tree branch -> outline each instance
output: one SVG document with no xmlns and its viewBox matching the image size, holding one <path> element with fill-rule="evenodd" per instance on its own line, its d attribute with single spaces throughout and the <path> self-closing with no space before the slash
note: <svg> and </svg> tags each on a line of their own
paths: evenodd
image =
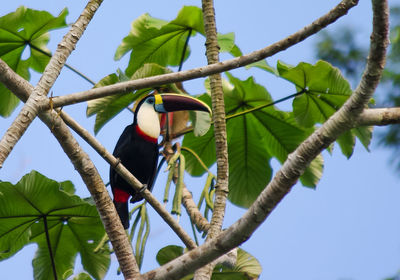
<svg viewBox="0 0 400 280">
<path fill-rule="evenodd" d="M 39 117 L 50 129 L 59 142 L 65 152 L 84 181 L 93 198 L 105 228 L 113 247 L 122 271 L 126 279 L 137 279 L 136 277 L 140 276 L 139 270 L 132 252 L 131 246 L 114 207 L 114 205 L 109 196 L 104 184 L 93 163 L 85 152 L 81 148 L 72 135 L 65 123 L 59 118 L 58 113 L 53 110 L 40 113 Z M 28 98 L 33 89 L 32 85 L 17 74 L 0 58 L 0 81 L 19 98 L 25 102 Z"/>
<path fill-rule="evenodd" d="M 344 132 L 351 128 L 356 121 L 358 116 L 367 104 L 380 80 L 385 60 L 386 49 L 388 42 L 388 5 L 386 0 L 373 0 L 373 29 L 370 46 L 370 53 L 364 73 L 357 89 L 341 108 L 295 150 L 284 163 L 282 167 L 248 210 L 241 218 L 217 237 L 157 269 L 144 274 L 144 279 L 177 279 L 208 263 L 237 246 L 246 241 L 251 235 L 269 215 L 297 181 L 308 165 L 321 151 L 327 147 Z"/>
<path fill-rule="evenodd" d="M 357 5 L 358 0 L 343 0 L 329 12 L 310 24 L 293 34 L 271 45 L 243 56 L 217 63 L 206 66 L 184 71 L 128 81 L 99 88 L 94 88 L 89 90 L 56 97 L 53 98 L 53 107 L 60 107 L 120 93 L 126 93 L 134 90 L 151 87 L 161 86 L 166 84 L 180 82 L 219 73 L 244 66 L 269 57 L 294 45 L 316 33 L 347 13 L 349 9 Z M 43 100 L 42 109 L 47 109 L 51 107 L 49 103 Z"/>
<path fill-rule="evenodd" d="M 173 230 L 187 247 L 187 248 L 192 249 L 196 247 L 195 243 L 186 232 L 165 208 L 154 196 L 149 190 L 145 189 L 143 191 L 144 185 L 136 178 L 109 152 L 106 149 L 100 142 L 85 129 L 81 126 L 72 118 L 64 112 L 62 112 L 61 116 L 67 125 L 70 127 L 79 135 L 101 156 L 137 191 L 142 191 L 142 195 L 146 200 L 156 211 Z"/>
<path fill-rule="evenodd" d="M 41 102 L 48 93 L 60 73 L 62 68 L 68 57 L 74 49 L 77 42 L 82 35 L 88 24 L 101 4 L 102 0 L 90 0 L 80 16 L 59 44 L 57 49 L 46 67 L 42 76 L 22 109 L 3 137 L 0 142 L 0 168 L 8 156 L 15 145 L 22 136 L 28 127 L 38 114 Z"/>
<path fill-rule="evenodd" d="M 229 175 L 228 152 L 225 113 L 224 97 L 221 74 L 217 73 L 209 76 L 210 80 L 211 98 L 214 128 L 214 134 L 216 150 L 217 174 L 215 189 L 214 207 L 209 229 L 207 233 L 207 237 L 206 242 L 216 237 L 221 231 L 225 213 L 226 201 L 229 191 Z M 206 40 L 206 53 L 208 65 L 219 63 L 219 47 L 217 39 L 217 32 L 216 25 L 214 4 L 213 0 L 202 0 L 202 7 Z M 194 279 L 199 280 L 207 280 L 211 278 L 212 272 L 216 263 L 212 262 L 196 271 L 194 275 Z"/>
<path fill-rule="evenodd" d="M 199 209 L 193 200 L 192 194 L 190 192 L 187 188 L 185 184 L 184 183 L 183 190 L 182 199 L 182 203 L 184 206 L 190 218 L 190 219 L 196 226 L 199 230 L 207 233 L 210 227 L 210 224 L 207 219 L 203 216 L 199 210 Z"/>
<path fill-rule="evenodd" d="M 356 126 L 372 126 L 370 125 L 382 126 L 390 124 L 399 124 L 400 122 L 400 107 L 396 107 L 394 108 L 382 108 L 370 109 L 366 109 L 361 113 L 357 119 L 356 124 Z"/>
<path fill-rule="evenodd" d="M 138 180 L 109 152 L 106 149 L 101 143 L 71 117 L 66 113 L 62 111 L 57 112 L 57 113 L 71 129 L 72 129 L 80 136 L 101 156 L 112 166 L 115 168 L 118 173 L 138 191 L 143 189 L 143 184 Z M 144 190 L 142 194 L 145 198 L 181 239 L 186 246 L 190 249 L 196 247 L 195 243 L 174 218 L 170 214 L 165 208 L 152 194 L 149 190 Z M 0 59 L 0 73 L 5 73 L 5 71 L 10 71 L 14 74 L 8 77 L 4 76 L 3 77 L 5 81 L 0 77 L 0 81 L 6 84 L 9 80 L 17 79 L 14 77 L 18 76 L 21 82 L 16 84 L 13 88 L 10 88 L 21 100 L 26 101 L 29 95 L 29 91 L 27 92 L 20 88 L 22 82 L 24 87 L 32 87 L 28 82 L 24 80 L 11 70 L 5 62 Z"/>
</svg>

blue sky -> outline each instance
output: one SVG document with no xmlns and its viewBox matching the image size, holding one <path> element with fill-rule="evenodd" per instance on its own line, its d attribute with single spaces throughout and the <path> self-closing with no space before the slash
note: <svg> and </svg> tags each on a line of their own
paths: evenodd
<svg viewBox="0 0 400 280">
<path fill-rule="evenodd" d="M 400 268 L 400 205 L 397 200 L 400 196 L 399 178 L 389 161 L 390 152 L 378 146 L 374 137 L 369 153 L 358 143 L 353 157 L 348 161 L 335 146 L 332 156 L 324 152 L 325 168 L 323 176 L 316 190 L 307 189 L 297 184 L 265 222 L 242 247 L 256 257 L 264 268 L 260 279 L 355 279 L 383 279 L 396 273 Z M 246 2 L 233 0 L 226 6 L 227 1 L 216 1 L 217 28 L 220 33 L 235 32 L 237 45 L 246 53 L 261 48 L 294 32 L 315 19 L 339 2 L 330 0 L 276 1 L 255 0 Z M 113 61 L 114 52 L 124 36 L 129 32 L 131 22 L 146 11 L 154 17 L 172 20 L 183 5 L 200 5 L 200 1 L 105 1 L 67 62 L 96 81 L 120 68 L 125 69 L 127 57 L 120 61 Z M 35 120 L 11 154 L 0 171 L 0 180 L 16 182 L 25 174 L 34 169 L 55 180 L 72 180 L 80 196 L 88 196 L 88 192 L 80 178 L 54 138 L 39 120 Z M 153 213 L 151 222 L 152 229 L 145 256 L 143 272 L 156 267 L 155 255 L 158 249 L 169 244 L 182 244 L 162 220 Z M 56 15 L 66 6 L 69 10 L 68 23 L 72 23 L 83 9 L 84 1 L 29 1 L 15 0 L 2 3 L 0 16 L 16 10 L 21 4 L 31 8 L 47 10 Z M 32 277 L 31 261 L 36 247 L 31 245 L 9 260 L 0 262 L 1 279 L 28 279 Z M 352 10 L 345 19 L 340 19 L 335 27 L 353 25 L 358 31 L 355 38 L 367 45 L 371 26 L 370 1 L 361 1 L 360 5 Z M 265 85 L 275 99 L 293 93 L 293 86 L 258 70 L 249 71 L 241 69 L 232 72 L 235 76 L 246 78 L 253 74 L 257 82 Z M 310 39 L 268 60 L 272 66 L 280 59 L 292 65 L 303 61 L 315 64 L 314 49 L 315 39 Z M 106 125 L 96 137 L 111 151 L 124 127 L 132 121 L 131 113 L 123 112 Z M 92 86 L 65 68 L 51 91 L 57 96 L 88 89 Z M 198 36 L 191 40 L 192 55 L 184 65 L 184 69 L 205 65 L 204 40 Z M 85 117 L 86 103 L 63 108 L 89 130 L 93 131 L 94 119 Z M 105 182 L 108 182 L 108 165 L 89 146 L 79 139 L 84 149 L 90 154 Z M 228 204 L 225 226 L 232 224 L 245 211 Z M 193 94 L 203 93 L 203 80 L 185 83 L 185 87 Z M 50 50 L 54 51 L 57 44 L 67 30 L 51 32 Z M 0 120 L 0 134 L 2 135 L 16 116 L 15 112 L 10 118 Z M 154 193 L 161 200 L 165 176 L 161 176 Z M 187 179 L 187 184 L 194 189 L 202 187 L 202 179 Z M 123 279 L 115 274 L 116 259 L 105 279 Z M 32 84 L 36 83 L 39 76 L 33 73 Z M 289 101 L 281 107 L 290 108 Z M 222 55 L 222 59 L 228 59 L 228 55 Z M 374 131 L 384 131 L 380 127 Z M 400 3 L 393 0 L 391 4 Z M 278 164 L 274 164 L 276 172 Z"/>
</svg>

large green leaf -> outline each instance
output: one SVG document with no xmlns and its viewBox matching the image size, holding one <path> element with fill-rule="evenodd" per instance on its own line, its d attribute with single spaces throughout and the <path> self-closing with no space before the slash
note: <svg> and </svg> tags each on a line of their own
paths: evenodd
<svg viewBox="0 0 400 280">
<path fill-rule="evenodd" d="M 349 97 L 352 92 L 349 82 L 343 77 L 339 70 L 327 62 L 323 61 L 319 61 L 314 65 L 303 62 L 294 67 L 278 61 L 277 68 L 280 76 L 293 83 L 296 87 L 297 91 L 305 90 L 305 93 L 295 98 L 293 102 L 293 112 L 299 124 L 307 127 L 311 127 L 318 123 L 323 123 L 340 108 Z M 371 129 L 365 129 L 348 131 L 340 137 L 337 141 L 344 155 L 350 157 L 353 152 L 356 136 L 360 136 L 360 139 L 364 146 L 368 147 L 372 134 L 367 131 Z"/>
<path fill-rule="evenodd" d="M 275 157 L 281 162 L 285 161 L 289 153 L 293 151 L 311 132 L 311 129 L 305 129 L 297 124 L 291 113 L 283 112 L 278 110 L 272 106 L 258 109 L 228 120 L 227 123 L 230 177 L 229 184 L 230 189 L 229 198 L 232 202 L 238 205 L 248 207 L 254 201 L 270 180 L 272 172 L 269 162 L 271 156 Z M 252 78 L 242 81 L 228 74 L 229 80 L 235 88 L 226 94 L 226 108 L 228 116 L 249 111 L 272 102 L 271 98 L 265 88 L 255 82 Z"/>
<path fill-rule="evenodd" d="M 49 30 L 66 27 L 65 18 L 68 12 L 65 8 L 56 18 L 46 11 L 37 11 L 21 6 L 14 12 L 8 14 L 0 18 L 0 58 L 4 60 L 14 71 L 24 78 L 29 80 L 30 77 L 28 69 L 29 67 L 38 72 L 43 72 L 50 58 L 44 53 L 50 53 L 46 46 L 49 40 Z M 0 87 L 0 116 L 9 116 L 20 101 L 9 91 L 2 85 Z M 30 57 L 24 61 L 22 55 L 26 47 L 30 47 Z"/>
<path fill-rule="evenodd" d="M 229 198 L 234 204 L 245 207 L 250 206 L 271 179 L 272 170 L 269 162 L 271 157 L 277 158 L 280 162 L 284 162 L 289 154 L 312 132 L 314 128 L 304 128 L 297 123 L 292 113 L 279 111 L 274 107 L 265 105 L 271 105 L 272 100 L 265 88 L 254 82 L 253 78 L 242 81 L 227 73 L 230 84 L 224 83 L 225 102 L 227 118 L 229 169 L 230 178 L 229 183 Z M 209 168 L 215 161 L 215 151 L 213 134 L 211 130 L 204 136 L 195 138 L 192 133 L 185 135 L 182 146 L 188 147 L 196 153 Z M 304 185 L 314 187 L 321 176 L 322 172 L 323 162 L 319 160 L 314 162 L 312 166 L 308 168 L 305 174 L 301 179 Z M 185 153 L 186 161 L 186 170 L 192 175 L 198 176 L 204 174 L 205 170 L 195 157 L 189 153 Z M 211 101 L 205 95 L 201 97 L 206 103 Z"/>
<path fill-rule="evenodd" d="M 298 122 L 303 125 L 310 127 L 317 123 L 322 123 L 327 120 L 330 116 L 340 108 L 352 93 L 350 85 L 346 79 L 341 74 L 339 70 L 328 63 L 324 61 L 319 61 L 314 65 L 302 62 L 295 67 L 279 62 L 277 66 L 280 76 L 295 84 L 297 90 L 306 90 L 305 94 L 296 97 L 293 102 L 293 111 Z"/>
<path fill-rule="evenodd" d="M 253 114 L 249 113 L 227 121 L 229 168 L 229 200 L 235 204 L 246 207 L 250 206 L 267 184 L 271 178 L 272 172 L 269 162 L 271 156 L 265 143 L 263 131 L 263 126 Z M 230 100 L 227 104 L 228 115 L 236 114 L 260 105 L 258 101 L 269 102 L 270 98 L 266 90 L 262 87 L 255 84 L 252 77 L 243 82 L 231 76 L 229 76 L 235 87 L 229 95 Z"/>
<path fill-rule="evenodd" d="M 10 257 L 24 246 L 30 243 L 37 243 L 38 247 L 33 263 L 35 279 L 53 279 L 53 273 L 50 255 L 50 247 L 59 280 L 72 273 L 76 256 L 79 252 L 81 257 L 83 268 L 96 279 L 103 278 L 111 262 L 107 245 L 97 252 L 93 252 L 104 234 L 104 229 L 95 207 L 77 196 L 70 193 L 72 190 L 70 181 L 59 183 L 49 179 L 37 172 L 33 171 L 26 175 L 15 185 L 5 182 L 0 182 L 0 220 L 0 240 L 1 260 Z M 64 187 L 68 192 L 64 191 Z"/>
<path fill-rule="evenodd" d="M 162 66 L 172 65 L 173 67 L 180 64 L 186 40 L 189 35 L 194 36 L 198 32 L 204 33 L 201 9 L 197 7 L 189 7 L 185 6 L 181 10 L 175 20 L 168 22 L 153 18 L 148 14 L 143 15 L 133 22 L 129 35 L 124 38 L 121 44 L 116 50 L 115 59 L 119 59 L 128 52 L 131 51 L 131 55 L 129 63 L 125 73 L 130 76 L 145 63 L 156 63 Z M 185 52 L 185 60 L 189 55 L 189 48 Z"/>
</svg>

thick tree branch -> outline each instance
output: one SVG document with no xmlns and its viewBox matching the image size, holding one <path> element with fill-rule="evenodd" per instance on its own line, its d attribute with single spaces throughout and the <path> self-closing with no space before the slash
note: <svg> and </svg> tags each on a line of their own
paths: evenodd
<svg viewBox="0 0 400 280">
<path fill-rule="evenodd" d="M 349 9 L 357 5 L 358 0 L 343 0 L 334 8 L 329 12 L 310 24 L 293 34 L 271 45 L 243 56 L 206 66 L 184 71 L 156 76 L 135 80 L 120 83 L 103 87 L 56 97 L 53 98 L 53 107 L 59 107 L 69 105 L 94 99 L 121 93 L 125 93 L 139 89 L 158 86 L 173 83 L 180 82 L 219 73 L 244 66 L 271 56 L 294 45 L 316 33 L 347 13 Z M 42 106 L 43 109 L 48 109 L 50 106 L 47 101 L 43 101 Z"/>
<path fill-rule="evenodd" d="M 57 49 L 45 69 L 43 74 L 35 88 L 17 117 L 6 132 L 0 142 L 0 168 L 8 156 L 15 145 L 22 136 L 30 124 L 38 114 L 41 102 L 48 93 L 51 87 L 52 87 L 68 57 L 74 49 L 76 44 L 82 35 L 88 24 L 101 4 L 102 0 L 90 0 L 80 16 L 59 44 Z"/>
<path fill-rule="evenodd" d="M 400 107 L 395 107 L 393 108 L 383 108 L 369 109 L 365 109 L 359 116 L 355 124 L 357 126 L 372 126 L 370 125 L 382 126 L 390 124 L 400 124 Z"/>
<path fill-rule="evenodd" d="M 299 146 L 288 158 L 272 180 L 249 209 L 240 219 L 214 239 L 155 270 L 149 272 L 144 275 L 145 279 L 177 279 L 206 264 L 235 247 L 246 241 L 257 228 L 264 221 L 297 181 L 308 165 L 321 151 L 327 147 L 344 132 L 351 128 L 356 121 L 358 116 L 369 101 L 379 82 L 382 72 L 385 60 L 386 49 L 388 42 L 388 5 L 386 0 L 373 0 L 373 31 L 371 36 L 370 53 L 364 73 L 358 87 L 341 109 L 337 112 Z"/>
<path fill-rule="evenodd" d="M 138 266 L 132 252 L 130 243 L 124 230 L 103 182 L 94 165 L 87 154 L 83 151 L 63 121 L 59 117 L 57 112 L 53 111 L 40 112 L 39 117 L 50 129 L 59 142 L 65 152 L 82 178 L 91 194 L 98 210 L 106 231 L 112 244 L 122 271 L 126 279 L 134 279 L 140 275 Z M 25 102 L 28 98 L 33 89 L 32 85 L 17 74 L 0 58 L 0 81 L 19 98 Z"/>
<path fill-rule="evenodd" d="M 224 95 L 222 85 L 222 80 L 220 72 L 209 76 L 210 80 L 211 97 L 212 105 L 214 129 L 214 134 L 216 149 L 217 175 L 215 190 L 214 207 L 206 242 L 216 237 L 221 231 L 225 213 L 226 201 L 229 191 L 229 176 L 228 153 L 225 114 Z M 202 0 L 202 7 L 206 40 L 206 53 L 208 65 L 214 64 L 219 62 L 219 47 L 217 39 L 217 32 L 216 25 L 214 4 L 213 0 Z M 196 271 L 194 275 L 194 279 L 199 280 L 209 280 L 216 263 L 212 262 Z"/>
</svg>

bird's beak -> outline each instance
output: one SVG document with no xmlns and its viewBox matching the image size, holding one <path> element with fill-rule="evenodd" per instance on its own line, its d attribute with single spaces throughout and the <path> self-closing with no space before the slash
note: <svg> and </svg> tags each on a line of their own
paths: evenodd
<svg viewBox="0 0 400 280">
<path fill-rule="evenodd" d="M 155 97 L 155 110 L 160 113 L 164 113 L 177 111 L 188 110 L 204 111 L 211 114 L 212 112 L 209 106 L 205 103 L 195 98 L 188 95 L 178 94 L 171 94 L 166 93 L 162 94 L 158 94 L 154 95 Z"/>
</svg>

